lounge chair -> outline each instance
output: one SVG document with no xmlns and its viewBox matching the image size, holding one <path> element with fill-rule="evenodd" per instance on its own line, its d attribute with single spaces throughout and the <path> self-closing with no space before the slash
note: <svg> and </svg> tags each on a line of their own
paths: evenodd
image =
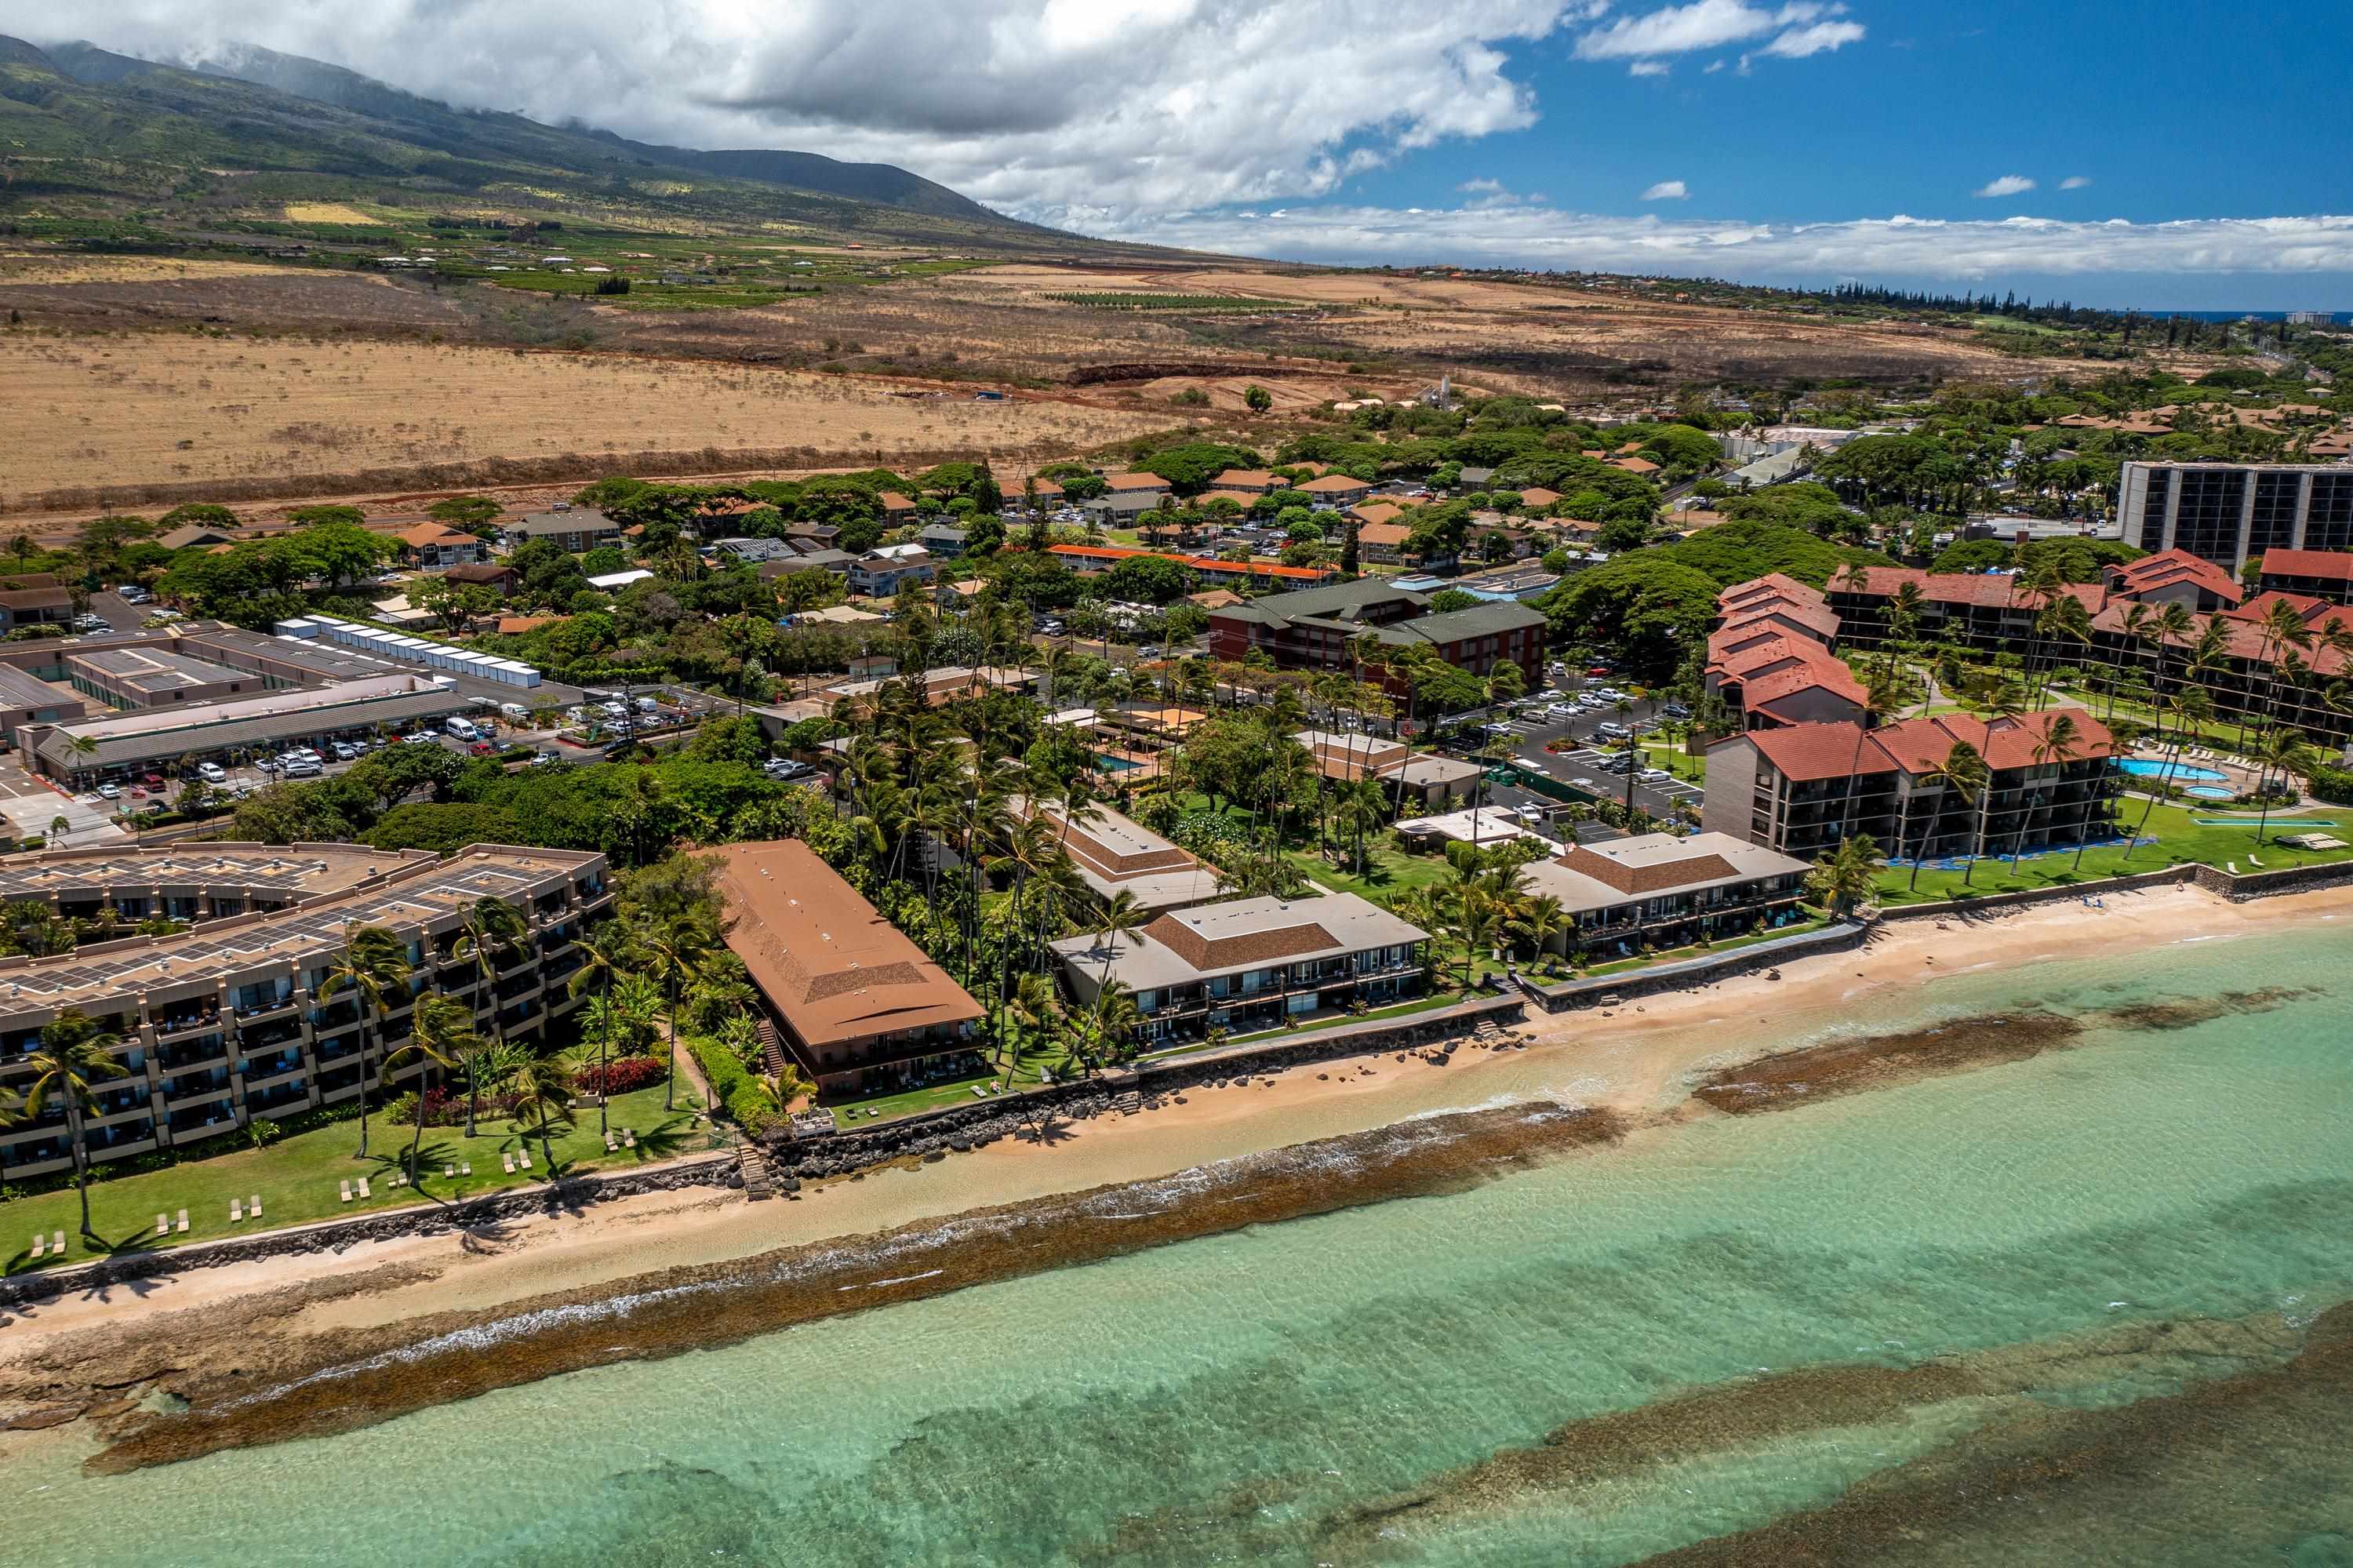
<svg viewBox="0 0 2353 1568">
<path fill-rule="evenodd" d="M 2263 863 L 2251 852 L 2249 859 L 2251 866 L 2263 867 Z"/>
<path fill-rule="evenodd" d="M 177 1211 L 175 1229 L 176 1233 L 186 1233 L 190 1227 L 190 1222 L 186 1209 L 183 1208 Z"/>
<path fill-rule="evenodd" d="M 244 1217 L 241 1202 L 233 1198 L 230 1204 L 230 1219 L 233 1224 L 241 1222 Z"/>
<path fill-rule="evenodd" d="M 63 1255 L 67 1250 L 65 1233 L 60 1229 L 52 1232 L 50 1249 L 53 1255 Z"/>
<path fill-rule="evenodd" d="M 515 1170 L 512 1155 L 511 1153 L 502 1155 L 502 1168 L 505 1173 L 512 1175 Z"/>
<path fill-rule="evenodd" d="M 472 1174 L 470 1161 L 461 1162 L 460 1169 L 460 1175 L 470 1178 Z"/>
<path fill-rule="evenodd" d="M 457 1172 L 454 1165 L 445 1164 L 444 1171 L 445 1179 L 455 1179 Z"/>
<path fill-rule="evenodd" d="M 618 1140 L 608 1131 L 603 1139 L 608 1153 L 619 1151 Z"/>
<path fill-rule="evenodd" d="M 2226 863 L 2229 873 L 2234 876 L 2240 874 L 2236 861 L 2232 860 Z"/>
<path fill-rule="evenodd" d="M 249 1217 L 258 1220 L 262 1218 L 263 1210 L 261 1198 L 258 1193 L 249 1198 L 248 1210 Z"/>
<path fill-rule="evenodd" d="M 43 1237 L 37 1232 L 32 1240 L 29 1255 L 32 1259 L 40 1259 L 46 1255 L 46 1245 Z"/>
<path fill-rule="evenodd" d="M 345 1203 L 352 1202 L 353 1195 L 351 1182 L 347 1179 L 340 1183 L 341 1201 Z"/>
<path fill-rule="evenodd" d="M 623 1128 L 623 1145 L 625 1149 L 633 1149 L 638 1145 L 633 1129 Z"/>
<path fill-rule="evenodd" d="M 159 1213 L 156 1218 L 155 1234 L 160 1237 L 170 1234 L 170 1216 L 164 1213 Z"/>
<path fill-rule="evenodd" d="M 357 1190 L 359 1197 L 363 1200 L 372 1200 L 372 1192 L 369 1181 L 366 1177 L 360 1177 L 357 1181 Z"/>
<path fill-rule="evenodd" d="M 517 1158 L 520 1168 L 527 1172 L 533 1169 L 533 1162 L 527 1150 L 522 1150 L 518 1152 Z"/>
</svg>

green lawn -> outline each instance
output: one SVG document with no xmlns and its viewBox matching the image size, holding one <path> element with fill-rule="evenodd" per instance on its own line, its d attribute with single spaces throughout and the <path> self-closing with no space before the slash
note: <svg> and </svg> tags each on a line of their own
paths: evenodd
<svg viewBox="0 0 2353 1568">
<path fill-rule="evenodd" d="M 1365 874 L 1356 874 L 1352 856 L 1345 866 L 1335 865 L 1313 847 L 1284 851 L 1286 856 L 1306 878 L 1330 890 L 1355 894 L 1380 904 L 1398 892 L 1451 882 L 1452 869 L 1440 856 L 1410 854 L 1397 847 L 1393 833 L 1385 828 L 1366 844 Z"/>
<path fill-rule="evenodd" d="M 2255 837 L 2256 817 L 2248 813 L 2244 826 L 2200 827 L 2194 819 L 2211 820 L 2240 814 L 2227 805 L 2202 805 L 2195 810 L 2167 803 L 2156 804 L 2141 834 L 2158 841 L 2127 853 L 2122 846 L 2086 850 L 2078 869 L 2072 852 L 2032 857 L 2021 863 L 1980 860 L 1966 884 L 1962 871 L 1922 870 L 1914 889 L 1910 867 L 1889 867 L 1878 878 L 1882 902 L 1897 905 L 1987 894 L 2076 885 L 2107 877 L 2159 870 L 2168 865 L 2193 862 L 2224 868 L 2235 861 L 2242 873 L 2353 858 L 2353 850 L 2314 852 L 2295 850 L 2275 842 L 2280 833 L 2299 832 L 2298 818 L 2274 814 L 2260 849 Z M 2305 813 L 2306 821 L 2335 821 L 2338 827 L 2323 830 L 2353 842 L 2353 808 Z M 2121 821 L 2127 829 L 2138 823 L 2146 798 L 2128 795 L 2120 806 Z M 2251 856 L 2262 858 L 2260 869 L 2251 863 Z"/>
<path fill-rule="evenodd" d="M 290 1136 L 265 1149 L 242 1149 L 154 1171 L 91 1181 L 92 1224 L 111 1251 L 137 1251 L 413 1204 L 423 1195 L 446 1200 L 543 1181 L 548 1173 L 535 1136 L 529 1142 L 534 1171 L 508 1175 L 500 1158 L 525 1141 L 504 1118 L 482 1121 L 471 1140 L 459 1128 L 427 1128 L 422 1149 L 426 1174 L 414 1190 L 388 1184 L 408 1147 L 414 1127 L 388 1124 L 380 1115 L 370 1118 L 370 1158 L 355 1160 L 360 1128 L 356 1118 Z M 558 1168 L 566 1175 L 625 1169 L 712 1147 L 711 1133 L 691 1128 L 691 1113 L 702 1103 L 681 1077 L 677 1111 L 664 1112 L 662 1085 L 614 1097 L 607 1110 L 613 1129 L 635 1128 L 638 1147 L 607 1155 L 592 1109 L 580 1112 L 571 1128 L 558 1122 L 554 1144 Z M 79 1202 L 70 1187 L 0 1205 L 0 1255 L 9 1274 L 97 1255 L 79 1235 Z M 29 1261 L 28 1240 L 60 1230 L 68 1234 L 69 1255 Z M 263 1199 L 263 1223 L 229 1224 L 228 1205 L 259 1193 Z M 156 1213 L 176 1214 L 185 1207 L 191 1228 L 162 1239 L 153 1234 Z M 371 1182 L 371 1198 L 342 1203 L 338 1183 L 364 1176 Z M 473 1174 L 443 1179 L 443 1165 L 469 1163 Z"/>
<path fill-rule="evenodd" d="M 1705 758 L 1686 756 L 1681 743 L 1650 736 L 1639 736 L 1639 745 L 1647 766 L 1662 768 L 1679 779 L 1704 785 L 1705 780 Z"/>
</svg>

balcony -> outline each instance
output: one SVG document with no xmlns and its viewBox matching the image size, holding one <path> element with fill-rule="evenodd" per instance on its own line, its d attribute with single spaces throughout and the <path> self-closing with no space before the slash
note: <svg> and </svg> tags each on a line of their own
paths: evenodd
<svg viewBox="0 0 2353 1568">
<path fill-rule="evenodd" d="M 166 1074 L 176 1074 L 227 1064 L 228 1048 L 223 1036 L 214 1034 L 175 1048 L 160 1051 L 156 1058 L 161 1071 Z"/>
<path fill-rule="evenodd" d="M 284 1018 L 281 1022 L 241 1029 L 239 1036 L 242 1048 L 248 1054 L 266 1051 L 301 1038 L 303 1031 L 299 1019 Z"/>
<path fill-rule="evenodd" d="M 249 1007 L 239 1007 L 235 1010 L 237 1021 L 240 1026 L 248 1026 L 273 1019 L 292 1012 L 298 1004 L 297 998 L 290 992 L 272 1000 L 268 1000 Z"/>
<path fill-rule="evenodd" d="M 169 1042 L 181 1036 L 219 1027 L 222 1016 L 217 1009 L 208 1009 L 197 1012 L 159 1016 L 153 1022 L 158 1043 Z"/>
</svg>

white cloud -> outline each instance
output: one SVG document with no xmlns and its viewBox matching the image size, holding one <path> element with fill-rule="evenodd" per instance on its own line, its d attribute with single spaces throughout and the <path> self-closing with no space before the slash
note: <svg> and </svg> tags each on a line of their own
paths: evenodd
<svg viewBox="0 0 2353 1568">
<path fill-rule="evenodd" d="M 1576 55 L 1586 59 L 1649 58 L 1769 38 L 1756 53 L 1797 59 L 1862 39 L 1866 30 L 1860 23 L 1843 20 L 1844 5 L 1799 0 L 1776 6 L 1751 5 L 1746 0 L 1693 0 L 1690 4 L 1666 6 L 1641 16 L 1627 16 L 1585 33 L 1577 41 Z"/>
<path fill-rule="evenodd" d="M 707 147 L 785 147 L 901 164 L 1003 209 L 1037 217 L 1051 209 L 1169 210 L 1327 195 L 1349 176 L 1412 149 L 1528 128 L 1538 119 L 1534 94 L 1510 73 L 1507 48 L 1599 17 L 1599 0 L 1470 0 L 1402 10 L 1388 0 L 1295 0 L 1261 7 L 1218 0 L 959 0 L 919 5 L 832 0 L 756 6 L 735 0 L 381 0 L 365 6 L 293 0 L 93 0 L 72 14 L 72 33 L 153 58 L 217 55 L 239 41 L 325 59 L 460 106 L 517 110 L 547 122 L 571 117 L 641 139 Z"/>
<path fill-rule="evenodd" d="M 2059 188 L 2063 191 L 2078 190 L 2090 186 L 2093 183 L 2090 177 L 2082 175 L 2071 175 L 2062 180 Z"/>
<path fill-rule="evenodd" d="M 1726 62 L 1720 58 L 1712 61 L 1704 68 L 1703 74 L 1715 74 L 1724 69 Z"/>
<path fill-rule="evenodd" d="M 1415 264 L 1435 261 L 1804 281 L 1854 276 L 1978 281 L 2028 275 L 2162 274 L 2353 274 L 2353 215 L 2144 223 L 2033 219 L 1950 221 L 1904 217 L 1788 226 L 1703 219 L 1587 215 L 1531 207 L 1420 210 L 1296 206 L 1279 237 L 1257 225 L 1206 214 L 1162 221 L 1140 220 L 1101 230 L 1114 238 L 1302 260 Z"/>
<path fill-rule="evenodd" d="M 2036 189 L 2036 182 L 2031 178 L 2016 175 L 2006 175 L 1994 179 L 1973 193 L 1978 198 L 2000 198 L 2021 194 Z"/>
<path fill-rule="evenodd" d="M 1670 73 L 1671 67 L 1662 60 L 1633 60 L 1629 69 L 1630 75 L 1637 78 L 1663 77 Z"/>
<path fill-rule="evenodd" d="M 1499 193 L 1504 189 L 1501 182 L 1491 177 L 1476 177 L 1461 183 L 1456 188 L 1459 192 L 1476 195 Z"/>
<path fill-rule="evenodd" d="M 1860 24 L 1850 21 L 1825 21 L 1785 31 L 1754 52 L 1763 56 L 1791 58 L 1804 58 L 1821 52 L 1833 51 L 1848 43 L 1859 41 L 1865 36 L 1865 28 Z"/>
<path fill-rule="evenodd" d="M 1653 184 L 1643 192 L 1640 199 L 1645 202 L 1687 199 L 1688 192 L 1685 182 L 1679 180 L 1670 180 Z"/>
</svg>

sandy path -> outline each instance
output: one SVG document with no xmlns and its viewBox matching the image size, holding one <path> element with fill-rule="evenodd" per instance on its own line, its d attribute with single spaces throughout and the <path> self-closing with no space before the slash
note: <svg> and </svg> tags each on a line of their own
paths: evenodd
<svg viewBox="0 0 2353 1568">
<path fill-rule="evenodd" d="M 1211 1160 L 1503 1099 L 1544 1097 L 1638 1114 L 1694 1108 L 1683 1098 L 1689 1077 L 1837 1026 L 1866 997 L 1880 1005 L 1948 975 L 2189 940 L 2229 939 L 2353 916 L 2353 887 L 2238 906 L 2189 887 L 2109 896 L 2105 912 L 2064 904 L 1969 921 L 1908 921 L 1889 928 L 1869 949 L 1792 961 L 1778 982 L 1750 975 L 1602 1012 L 1538 1017 L 1521 1028 L 1516 1048 L 1458 1050 L 1451 1066 L 1394 1054 L 1302 1067 L 1242 1087 L 1196 1090 L 1155 1113 L 1060 1125 L 1048 1149 L 1009 1140 L 934 1164 L 895 1167 L 813 1189 L 802 1201 L 749 1204 L 733 1192 L 698 1191 L 615 1201 L 581 1214 L 515 1224 L 493 1236 L 414 1237 L 320 1255 L 215 1268 L 34 1307 L 0 1333 L 0 1363 L 79 1330 L 132 1326 L 155 1316 L 380 1269 L 387 1277 L 278 1319 L 273 1330 L 299 1333 L 495 1305 L 543 1292 L 584 1287 L 677 1264 L 712 1262 L 1103 1182 L 1150 1178 Z"/>
</svg>

